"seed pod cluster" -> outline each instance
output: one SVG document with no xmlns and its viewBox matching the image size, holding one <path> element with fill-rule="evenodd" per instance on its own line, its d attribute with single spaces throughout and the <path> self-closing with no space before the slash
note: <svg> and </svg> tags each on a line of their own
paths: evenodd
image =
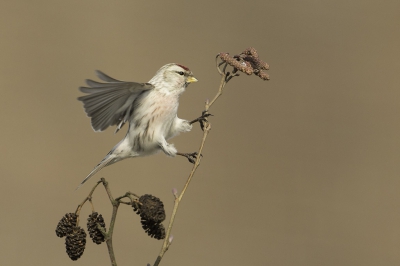
<svg viewBox="0 0 400 266">
<path fill-rule="evenodd" d="M 82 255 L 84 251 L 86 243 L 86 234 L 83 228 L 77 226 L 72 228 L 67 234 L 65 242 L 66 247 L 66 251 L 71 260 L 75 260 L 79 259 Z"/>
<path fill-rule="evenodd" d="M 86 243 L 86 234 L 84 230 L 77 225 L 78 220 L 78 216 L 74 213 L 67 213 L 59 222 L 55 230 L 58 237 L 66 237 L 65 241 L 66 251 L 68 255 L 72 260 L 76 260 L 80 258 L 84 251 Z"/>
<path fill-rule="evenodd" d="M 77 215 L 74 213 L 66 213 L 59 222 L 57 226 L 55 231 L 57 236 L 61 238 L 62 237 L 66 236 L 69 231 L 73 229 L 72 228 L 76 226 L 77 219 Z"/>
<path fill-rule="evenodd" d="M 88 219 L 87 226 L 90 238 L 91 238 L 93 242 L 99 245 L 100 244 L 105 241 L 105 238 L 102 232 L 99 230 L 98 225 L 99 225 L 105 230 L 106 225 L 105 224 L 104 220 L 101 214 L 96 213 L 98 212 L 92 212 L 94 213 L 90 214 Z"/>
<path fill-rule="evenodd" d="M 145 194 L 139 198 L 138 202 L 134 202 L 132 205 L 135 212 L 140 215 L 142 227 L 148 235 L 156 239 L 160 240 L 165 238 L 165 227 L 161 224 L 165 219 L 166 215 L 165 214 L 164 206 L 161 200 L 158 198 L 149 194 Z"/>
<path fill-rule="evenodd" d="M 221 59 L 233 67 L 234 67 L 236 73 L 237 69 L 238 70 L 248 75 L 254 74 L 253 73 L 254 71 L 250 63 L 235 57 L 230 56 L 229 53 L 220 53 L 219 56 Z"/>
<path fill-rule="evenodd" d="M 145 220 L 142 219 L 141 221 L 142 227 L 149 236 L 158 240 L 164 239 L 165 237 L 165 229 L 162 223 L 154 223 L 153 221 Z"/>
<path fill-rule="evenodd" d="M 269 66 L 267 63 L 260 59 L 255 48 L 249 47 L 242 52 L 238 55 L 230 56 L 229 53 L 221 53 L 218 55 L 220 59 L 233 67 L 234 69 L 233 73 L 240 71 L 248 75 L 254 74 L 264 80 L 269 80 L 269 75 L 263 70 L 268 70 Z"/>
</svg>

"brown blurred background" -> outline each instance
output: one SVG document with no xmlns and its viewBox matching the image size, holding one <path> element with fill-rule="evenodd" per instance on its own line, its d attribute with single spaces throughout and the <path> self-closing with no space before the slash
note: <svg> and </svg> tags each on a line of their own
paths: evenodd
<svg viewBox="0 0 400 266">
<path fill-rule="evenodd" d="M 95 79 L 94 69 L 99 69 L 117 79 L 147 82 L 164 63 L 176 62 L 189 66 L 200 82 L 191 85 L 181 98 L 179 117 L 195 119 L 203 109 L 205 100 L 215 95 L 219 79 L 213 63 L 217 52 L 237 53 L 250 46 L 256 47 L 262 59 L 270 64 L 271 81 L 265 82 L 254 76 L 243 75 L 229 83 L 226 92 L 211 109 L 213 127 L 205 146 L 202 163 L 180 207 L 173 232 L 174 240 L 161 265 L 400 265 L 400 143 L 399 138 L 400 4 L 398 0 L 384 1 L 99 1 L 2 1 L 0 5 L 0 57 L 1 183 L 0 265 L 110 265 L 106 245 L 97 246 L 89 240 L 83 257 L 76 262 L 71 262 L 64 250 L 64 239 L 57 238 L 54 231 L 59 219 L 67 212 L 73 212 L 99 178 L 104 176 L 110 183 L 114 196 L 122 195 L 128 190 L 139 194 L 152 193 L 164 201 L 169 219 L 173 203 L 172 188 L 181 189 L 192 166 L 183 158 L 169 158 L 161 154 L 151 157 L 126 160 L 103 170 L 78 191 L 73 190 L 125 133 L 113 134 L 114 128 L 101 133 L 94 133 L 77 97 L 81 95 L 77 89 L 88 78 Z M 162 243 L 147 236 L 141 229 L 138 218 L 128 206 L 121 206 L 113 239 L 118 265 L 143 265 L 154 262 Z M 193 131 L 171 140 L 181 152 L 192 152 L 198 148 L 202 133 L 197 125 Z M 111 208 L 102 188 L 94 194 L 94 205 L 105 217 L 108 226 Z M 88 205 L 81 213 L 85 216 L 91 212 Z"/>
</svg>

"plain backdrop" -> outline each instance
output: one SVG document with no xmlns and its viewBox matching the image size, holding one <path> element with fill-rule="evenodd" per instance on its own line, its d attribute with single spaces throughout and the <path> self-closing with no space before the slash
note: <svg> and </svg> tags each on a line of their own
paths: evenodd
<svg viewBox="0 0 400 266">
<path fill-rule="evenodd" d="M 75 99 L 82 94 L 77 90 L 87 78 L 97 79 L 93 70 L 98 69 L 120 80 L 147 82 L 163 64 L 174 62 L 188 66 L 199 81 L 182 94 L 179 117 L 192 120 L 200 115 L 206 99 L 215 96 L 220 79 L 214 65 L 215 55 L 220 52 L 238 53 L 251 46 L 256 48 L 261 58 L 270 64 L 270 82 L 252 76 L 242 75 L 229 83 L 224 94 L 210 110 L 212 127 L 203 152 L 204 158 L 179 208 L 173 233 L 175 240 L 160 265 L 244 265 L 307 266 L 400 265 L 400 141 L 399 136 L 400 90 L 400 1 L 347 1 L 265 1 L 177 1 L 72 1 L 1 1 L 0 6 L 0 117 L 1 124 L 0 153 L 1 196 L 0 265 L 110 265 L 106 245 L 97 246 L 89 240 L 83 257 L 74 263 L 65 254 L 64 239 L 57 238 L 54 231 L 58 222 L 65 213 L 74 211 L 100 177 L 109 180 L 114 197 L 129 192 L 158 195 L 164 202 L 168 221 L 173 205 L 172 188 L 181 190 L 192 166 L 183 158 L 169 158 L 162 154 L 150 157 L 126 160 L 104 169 L 75 193 L 74 188 L 124 135 L 126 127 L 114 136 L 113 128 L 101 133 L 93 132 L 80 102 Z M 119 265 L 144 265 L 154 262 L 163 242 L 147 237 L 140 226 L 139 217 L 127 206 L 121 206 L 114 233 L 115 254 Z M 182 153 L 198 150 L 202 134 L 197 124 L 190 133 L 183 134 L 171 140 Z M 94 206 L 109 223 L 111 208 L 103 188 L 94 193 Z M 81 219 L 83 226 L 91 206 L 84 206 Z"/>
</svg>

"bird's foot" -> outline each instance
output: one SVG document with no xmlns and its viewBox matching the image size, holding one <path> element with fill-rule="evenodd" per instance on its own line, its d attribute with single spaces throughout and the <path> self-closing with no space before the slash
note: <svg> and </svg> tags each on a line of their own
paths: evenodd
<svg viewBox="0 0 400 266">
<path fill-rule="evenodd" d="M 213 115 L 208 113 L 208 111 L 203 111 L 201 116 L 189 122 L 191 124 L 198 122 L 200 123 L 200 126 L 203 131 L 204 131 L 205 123 L 209 121 L 206 119 L 210 116 L 214 116 Z"/>
<path fill-rule="evenodd" d="M 181 153 L 179 152 L 176 154 L 184 157 L 187 158 L 190 163 L 195 164 L 196 160 L 197 160 L 198 154 L 197 152 L 189 153 Z M 200 156 L 201 157 L 202 157 L 201 153 Z"/>
</svg>

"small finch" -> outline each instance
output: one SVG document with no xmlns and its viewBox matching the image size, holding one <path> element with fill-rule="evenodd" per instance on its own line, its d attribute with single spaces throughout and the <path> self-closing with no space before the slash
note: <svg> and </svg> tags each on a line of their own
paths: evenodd
<svg viewBox="0 0 400 266">
<path fill-rule="evenodd" d="M 81 183 L 77 189 L 81 186 L 91 177 L 103 168 L 124 159 L 154 154 L 161 150 L 167 155 L 173 157 L 179 154 L 173 144 L 169 144 L 167 140 L 182 132 L 189 132 L 192 128 L 191 122 L 178 118 L 177 113 L 179 102 L 179 97 L 189 84 L 198 81 L 187 67 L 174 63 L 170 63 L 160 68 L 152 79 L 147 83 L 125 82 L 110 77 L 100 71 L 96 71 L 98 77 L 106 83 L 102 83 L 91 80 L 86 80 L 88 87 L 79 87 L 80 91 L 88 94 L 77 99 L 83 102 L 85 111 L 91 119 L 91 124 L 94 131 L 102 131 L 113 125 L 117 126 L 115 133 L 119 131 L 125 123 L 129 121 L 129 128 L 124 139 L 120 141 L 90 173 Z"/>
</svg>

